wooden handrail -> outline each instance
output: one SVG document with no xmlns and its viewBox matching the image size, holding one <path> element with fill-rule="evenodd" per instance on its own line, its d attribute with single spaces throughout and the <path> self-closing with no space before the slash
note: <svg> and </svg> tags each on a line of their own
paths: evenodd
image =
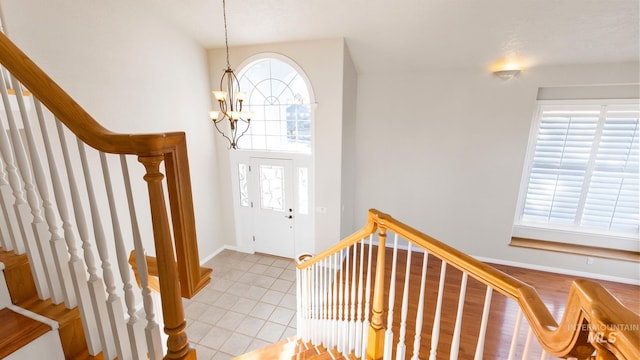
<svg viewBox="0 0 640 360">
<path fill-rule="evenodd" d="M 532 329 L 543 349 L 552 356 L 565 357 L 587 358 L 597 349 L 599 359 L 640 359 L 640 316 L 622 305 L 618 300 L 599 284 L 592 281 L 580 279 L 574 281 L 570 289 L 565 312 L 559 324 L 554 318 L 533 287 L 431 237 L 375 209 L 370 209 L 366 226 L 330 249 L 297 265 L 299 269 L 304 269 L 375 233 L 378 228 L 393 232 L 474 278 L 517 302 L 527 318 Z M 598 333 L 599 341 L 592 341 L 594 332 Z M 374 297 L 382 290 L 375 287 Z M 380 353 L 376 348 L 375 353 Z"/>
<path fill-rule="evenodd" d="M 195 225 L 191 184 L 187 152 L 186 137 L 184 132 L 174 132 L 151 134 L 125 134 L 115 133 L 105 128 L 94 119 L 14 44 L 5 35 L 0 32 L 0 63 L 40 102 L 73 133 L 86 144 L 104 153 L 136 155 L 148 171 L 145 179 L 148 183 L 156 249 L 161 266 L 159 280 L 163 302 L 163 309 L 169 313 L 165 315 L 165 331 L 170 335 L 169 350 L 169 358 L 191 358 L 195 354 L 188 348 L 184 326 L 184 318 L 180 296 L 191 298 L 210 281 L 211 270 L 200 268 Z M 162 178 L 166 178 L 172 225 L 170 230 L 163 198 Z M 165 174 L 159 174 L 158 169 L 160 161 L 164 161 Z"/>
<path fill-rule="evenodd" d="M 174 236 L 178 266 L 180 271 L 181 293 L 183 297 L 191 298 L 210 281 L 210 271 L 201 271 L 199 264 L 189 167 L 187 154 L 186 137 L 184 132 L 174 132 L 150 134 L 123 134 L 115 133 L 103 127 L 92 117 L 26 55 L 2 33 L 0 33 L 0 63 L 15 77 L 72 132 L 88 145 L 102 152 L 116 154 L 125 154 L 141 156 L 160 156 L 164 157 Z"/>
</svg>

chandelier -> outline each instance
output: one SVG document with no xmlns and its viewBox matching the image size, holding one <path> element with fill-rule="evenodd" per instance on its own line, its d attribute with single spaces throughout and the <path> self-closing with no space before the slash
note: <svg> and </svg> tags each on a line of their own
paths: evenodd
<svg viewBox="0 0 640 360">
<path fill-rule="evenodd" d="M 246 96 L 246 92 L 241 92 L 238 79 L 230 66 L 226 14 L 226 5 L 225 0 L 223 0 L 223 13 L 225 36 L 226 55 L 227 67 L 220 81 L 220 90 L 212 91 L 215 98 L 219 105 L 219 110 L 209 111 L 209 116 L 213 122 L 217 131 L 225 138 L 229 141 L 230 148 L 234 149 L 238 149 L 238 140 L 248 131 L 250 124 L 251 116 L 250 112 L 243 111 L 243 102 Z M 228 133 L 220 126 L 227 120 L 229 125 Z"/>
</svg>

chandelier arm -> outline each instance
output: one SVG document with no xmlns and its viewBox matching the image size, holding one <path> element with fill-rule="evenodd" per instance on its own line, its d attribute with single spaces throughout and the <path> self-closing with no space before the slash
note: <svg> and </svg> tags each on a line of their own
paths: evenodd
<svg viewBox="0 0 640 360">
<path fill-rule="evenodd" d="M 217 121 L 213 121 L 214 125 L 216 129 L 223 137 L 227 139 L 230 145 L 229 149 L 230 148 L 232 147 L 233 142 L 224 132 L 220 130 L 217 124 L 219 122 L 225 119 L 223 118 Z"/>
<path fill-rule="evenodd" d="M 236 138 L 236 142 L 247 132 L 250 126 L 250 122 L 243 119 L 240 119 L 247 124 L 243 132 Z M 237 131 L 237 127 L 236 125 L 236 129 Z"/>
</svg>

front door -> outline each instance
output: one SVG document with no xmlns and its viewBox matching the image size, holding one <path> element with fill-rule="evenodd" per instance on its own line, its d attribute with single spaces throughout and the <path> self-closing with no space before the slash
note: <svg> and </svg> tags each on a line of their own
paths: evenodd
<svg viewBox="0 0 640 360">
<path fill-rule="evenodd" d="M 292 160 L 287 159 L 251 158 L 249 185 L 253 188 L 250 193 L 258 195 L 252 197 L 252 217 L 254 221 L 254 250 L 258 252 L 291 258 L 295 257 L 295 251 L 294 228 L 295 224 L 294 213 L 293 169 Z"/>
</svg>

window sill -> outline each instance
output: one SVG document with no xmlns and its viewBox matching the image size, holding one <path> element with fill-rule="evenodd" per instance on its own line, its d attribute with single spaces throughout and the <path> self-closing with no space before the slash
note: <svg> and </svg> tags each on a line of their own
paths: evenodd
<svg viewBox="0 0 640 360">
<path fill-rule="evenodd" d="M 640 252 L 638 251 L 624 250 L 593 246 L 572 244 L 552 241 L 534 239 L 518 237 L 512 237 L 509 245 L 511 246 L 527 248 L 550 251 L 604 258 L 627 261 L 636 262 L 640 263 Z"/>
</svg>

